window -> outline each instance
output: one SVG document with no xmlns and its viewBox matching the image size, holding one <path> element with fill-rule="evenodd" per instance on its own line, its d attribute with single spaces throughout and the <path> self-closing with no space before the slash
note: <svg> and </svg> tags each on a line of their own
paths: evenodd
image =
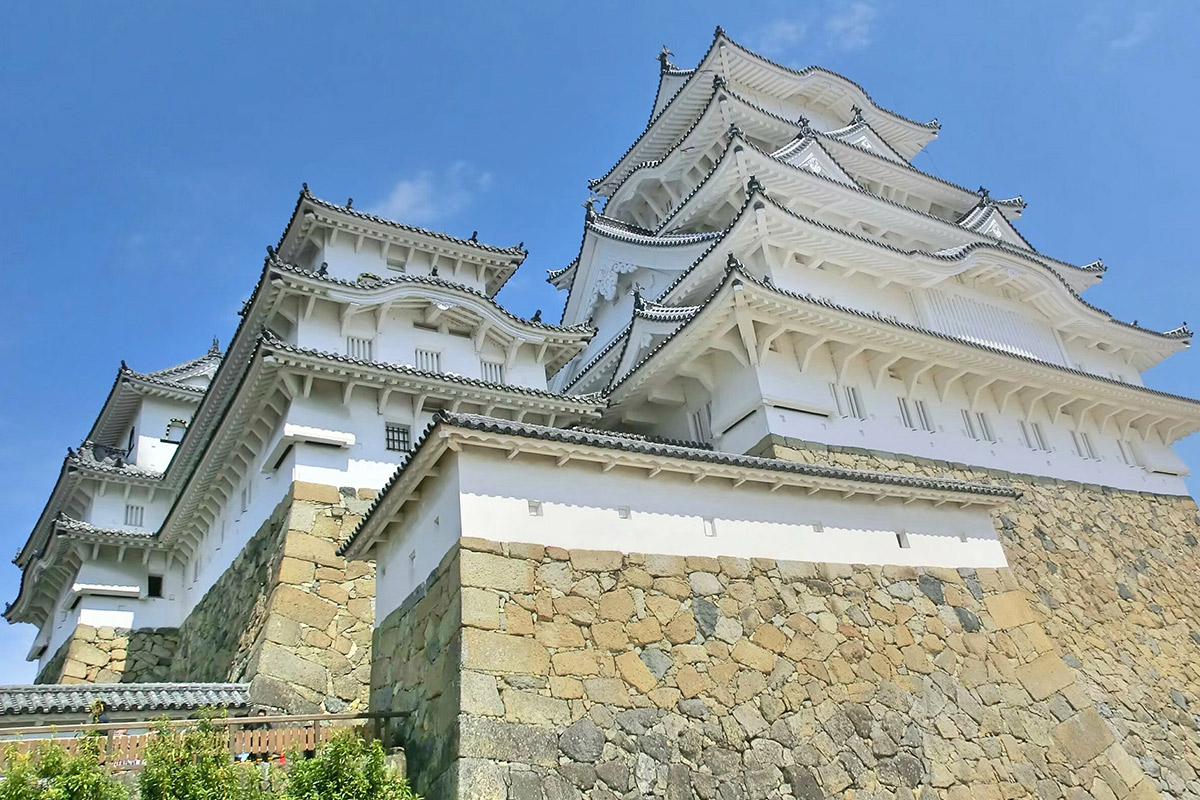
<svg viewBox="0 0 1200 800">
<path fill-rule="evenodd" d="M 867 420 L 865 409 L 859 390 L 853 386 L 843 386 L 831 382 L 830 387 L 838 414 L 844 418 L 855 418 L 861 420 Z"/>
<path fill-rule="evenodd" d="M 498 384 L 504 384 L 504 364 L 497 362 L 483 360 L 481 363 L 482 379 L 487 382 Z"/>
<path fill-rule="evenodd" d="M 135 435 L 136 429 L 131 427 L 128 438 L 126 450 L 126 457 L 132 454 L 136 440 Z"/>
<path fill-rule="evenodd" d="M 631 518 L 631 508 L 622 506 L 617 508 L 618 514 L 619 519 L 626 519 L 626 520 Z"/>
<path fill-rule="evenodd" d="M 896 538 L 898 546 L 903 549 L 909 549 L 911 546 L 908 535 L 906 531 L 901 530 L 896 532 Z"/>
<path fill-rule="evenodd" d="M 148 598 L 163 598 L 163 576 L 152 574 L 148 576 L 147 593 Z"/>
<path fill-rule="evenodd" d="M 408 452 L 411 448 L 410 428 L 408 426 L 395 423 L 386 423 L 385 428 L 386 449 L 389 451 L 400 452 Z"/>
<path fill-rule="evenodd" d="M 251 488 L 249 484 L 241 489 L 240 495 L 241 511 L 244 512 L 247 510 L 251 500 Z"/>
<path fill-rule="evenodd" d="M 373 361 L 373 339 L 349 336 L 346 339 L 346 354 L 351 358 L 364 361 Z"/>
<path fill-rule="evenodd" d="M 913 404 L 916 412 L 918 424 L 920 428 L 928 432 L 932 433 L 936 431 L 929 411 L 926 404 L 923 400 L 914 400 Z"/>
<path fill-rule="evenodd" d="M 125 507 L 125 525 L 135 527 L 142 527 L 144 522 L 144 505 L 127 504 Z"/>
<path fill-rule="evenodd" d="M 1077 432 L 1073 430 L 1070 432 L 1074 448 L 1077 455 L 1082 458 L 1094 460 L 1098 460 L 1098 457 L 1088 434 L 1084 432 Z"/>
<path fill-rule="evenodd" d="M 965 409 L 961 411 L 964 424 L 964 428 L 966 435 L 975 440 L 993 442 L 997 441 L 989 420 L 985 412 L 977 412 L 973 414 Z"/>
<path fill-rule="evenodd" d="M 711 410 L 711 401 L 691 413 L 690 423 L 692 435 L 695 440 L 703 442 L 709 442 L 712 438 L 712 432 L 711 425 L 712 421 Z"/>
<path fill-rule="evenodd" d="M 539 517 L 543 515 L 543 510 L 542 503 L 538 501 L 528 500 L 528 512 L 530 516 L 535 516 Z"/>
<path fill-rule="evenodd" d="M 187 421 L 179 418 L 173 418 L 168 424 L 164 439 L 165 441 L 177 443 L 181 441 L 187 428 Z"/>
<path fill-rule="evenodd" d="M 406 264 L 404 260 L 393 258 L 387 258 L 387 265 L 388 269 L 400 272 L 406 272 Z"/>
<path fill-rule="evenodd" d="M 923 430 L 929 432 L 935 431 L 927 406 L 923 400 L 915 400 L 910 404 L 906 397 L 897 397 L 901 421 L 904 426 L 913 430 Z"/>
<path fill-rule="evenodd" d="M 418 348 L 415 352 L 416 367 L 421 370 L 432 372 L 441 372 L 440 357 L 440 352 Z"/>
</svg>

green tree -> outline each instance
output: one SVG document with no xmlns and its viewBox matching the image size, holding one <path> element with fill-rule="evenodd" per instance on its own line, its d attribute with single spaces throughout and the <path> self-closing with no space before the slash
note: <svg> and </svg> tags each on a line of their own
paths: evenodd
<svg viewBox="0 0 1200 800">
<path fill-rule="evenodd" d="M 101 762 L 104 738 L 98 735 L 89 735 L 80 741 L 75 755 L 69 755 L 58 743 L 50 742 L 43 745 L 35 756 L 19 753 L 15 747 L 8 748 L 5 755 L 6 772 L 0 783 L 0 800 L 130 800 L 128 791 L 111 777 Z"/>
<path fill-rule="evenodd" d="M 383 749 L 378 741 L 366 742 L 349 730 L 335 736 L 325 743 L 312 759 L 292 759 L 287 774 L 285 799 L 292 800 L 420 800 L 406 781 L 387 766 Z"/>
</svg>

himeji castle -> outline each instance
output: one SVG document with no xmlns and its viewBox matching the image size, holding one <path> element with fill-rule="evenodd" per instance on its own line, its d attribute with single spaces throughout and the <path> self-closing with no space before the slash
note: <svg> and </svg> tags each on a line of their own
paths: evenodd
<svg viewBox="0 0 1200 800">
<path fill-rule="evenodd" d="M 421 229 L 301 192 L 281 238 L 269 250 L 229 346 L 158 372 L 121 367 L 93 427 L 69 454 L 40 518 L 16 559 L 23 582 L 5 617 L 37 626 L 38 683 L 231 683 L 247 687 L 253 705 L 299 713 L 367 709 L 387 715 L 382 736 L 406 749 L 415 786 L 430 798 L 951 798 L 1200 797 L 1200 523 L 1174 443 L 1200 428 L 1200 403 L 1145 386 L 1142 373 L 1190 345 L 1187 325 L 1160 331 L 1117 319 L 1083 298 L 1107 268 L 1039 250 L 1018 231 L 1027 202 L 950 182 L 910 163 L 941 131 L 883 106 L 852 80 L 819 67 L 788 69 L 744 48 L 719 28 L 695 68 L 679 68 L 664 47 L 648 122 L 617 161 L 590 184 L 578 254 L 547 277 L 565 299 L 559 323 L 511 314 L 495 298 L 528 253 Z"/>
</svg>

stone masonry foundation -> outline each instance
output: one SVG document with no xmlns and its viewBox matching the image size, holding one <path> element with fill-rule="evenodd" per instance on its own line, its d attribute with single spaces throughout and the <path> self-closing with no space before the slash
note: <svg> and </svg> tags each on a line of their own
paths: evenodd
<svg viewBox="0 0 1200 800">
<path fill-rule="evenodd" d="M 390 731 L 409 750 L 416 785 L 433 800 L 441 798 L 771 798 L 1080 798 L 1200 797 L 1200 530 L 1192 499 L 1130 492 L 781 441 L 768 443 L 774 456 L 894 472 L 1012 483 L 1023 496 L 994 514 L 1011 568 L 999 570 L 949 570 L 615 553 L 464 539 L 416 594 L 383 621 L 376 633 L 371 693 L 373 708 L 414 713 Z"/>
<path fill-rule="evenodd" d="M 180 646 L 169 677 L 173 680 L 250 682 L 253 703 L 294 713 L 337 712 L 366 706 L 369 675 L 370 638 L 374 620 L 374 565 L 345 561 L 335 554 L 344 533 L 356 526 L 373 493 L 298 482 L 179 628 Z"/>
<path fill-rule="evenodd" d="M 169 672 L 169 666 L 178 646 L 178 630 L 174 628 L 152 628 L 135 630 L 105 627 L 98 628 L 82 624 L 77 626 L 71 637 L 64 643 L 35 679 L 35 683 L 126 683 L 159 682 L 165 680 Z"/>
</svg>

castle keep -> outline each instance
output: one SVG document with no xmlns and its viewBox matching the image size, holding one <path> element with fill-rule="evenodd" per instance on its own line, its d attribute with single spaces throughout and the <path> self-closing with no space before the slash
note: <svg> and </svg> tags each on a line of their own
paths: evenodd
<svg viewBox="0 0 1200 800">
<path fill-rule="evenodd" d="M 6 618 L 39 626 L 33 651 L 42 683 L 236 682 L 248 685 L 253 703 L 290 711 L 394 711 L 382 735 L 406 748 L 416 788 L 432 798 L 977 798 L 1200 798 L 1200 523 L 1172 443 L 1200 428 L 1200 403 L 1145 387 L 1141 373 L 1189 345 L 1190 330 L 1155 331 L 1118 320 L 1081 297 L 1105 276 L 1103 263 L 1077 265 L 1040 252 L 1016 228 L 1026 204 L 927 175 L 909 162 L 940 130 L 882 107 L 853 81 L 817 67 L 793 71 L 748 51 L 720 30 L 695 69 L 679 69 L 664 49 L 650 122 L 592 189 L 577 257 L 547 279 L 566 294 L 560 322 L 514 317 L 494 299 L 527 252 L 414 228 L 301 192 L 282 237 L 269 253 L 229 347 L 157 373 L 122 368 L 85 443 L 73 450 L 18 562 L 24 579 Z"/>
</svg>

